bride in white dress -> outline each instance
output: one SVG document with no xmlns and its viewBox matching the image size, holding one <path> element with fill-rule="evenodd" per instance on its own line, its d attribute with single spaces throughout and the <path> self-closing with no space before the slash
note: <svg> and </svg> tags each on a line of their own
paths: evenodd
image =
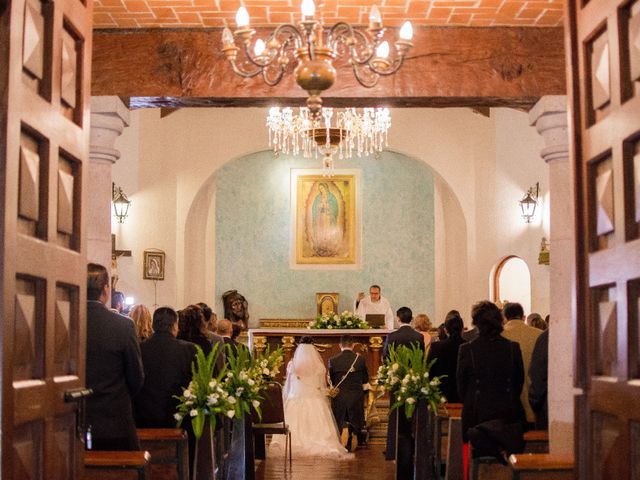
<svg viewBox="0 0 640 480">
<path fill-rule="evenodd" d="M 351 456 L 340 442 L 337 426 L 330 405 L 330 401 L 326 394 L 327 390 L 326 380 L 327 374 L 324 362 L 311 342 L 311 337 L 303 337 L 287 367 L 287 377 L 283 393 L 285 420 L 290 429 L 294 456 L 328 456 L 350 458 Z M 270 447 L 279 450 L 283 450 L 285 441 L 284 435 L 274 435 Z"/>
</svg>

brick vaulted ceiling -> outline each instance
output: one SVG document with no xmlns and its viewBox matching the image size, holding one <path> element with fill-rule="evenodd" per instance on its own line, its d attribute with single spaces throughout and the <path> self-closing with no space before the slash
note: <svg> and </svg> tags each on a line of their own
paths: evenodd
<svg viewBox="0 0 640 480">
<path fill-rule="evenodd" d="M 562 27 L 563 15 L 563 0 L 382 0 L 376 2 L 368 0 L 326 0 L 319 9 L 328 24 L 343 20 L 355 25 L 367 25 L 370 6 L 377 3 L 381 11 L 385 25 L 398 26 L 405 20 L 411 20 L 415 26 L 453 26 L 490 27 L 507 26 L 530 27 Z M 94 0 L 94 29 L 162 28 L 192 28 L 234 26 L 235 11 L 241 4 L 241 0 Z M 252 26 L 262 26 L 299 21 L 301 0 L 243 0 L 244 4 L 251 15 Z"/>
</svg>

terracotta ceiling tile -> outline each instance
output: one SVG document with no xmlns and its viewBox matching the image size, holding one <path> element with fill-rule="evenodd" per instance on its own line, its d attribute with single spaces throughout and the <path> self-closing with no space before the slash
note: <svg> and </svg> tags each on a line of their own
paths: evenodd
<svg viewBox="0 0 640 480">
<path fill-rule="evenodd" d="M 106 24 L 109 23 L 113 23 L 115 26 L 115 23 L 111 16 L 107 13 L 102 13 L 98 12 L 97 14 L 94 10 L 94 15 L 93 15 L 95 24 L 96 23 L 102 23 Z"/>
<path fill-rule="evenodd" d="M 410 15 L 418 14 L 421 15 L 426 15 L 427 11 L 431 5 L 431 2 L 427 1 L 415 1 L 410 3 L 405 12 Z"/>
<path fill-rule="evenodd" d="M 181 23 L 186 23 L 197 24 L 201 23 L 201 18 L 197 13 L 189 12 L 181 12 L 177 9 L 176 8 L 176 13 Z"/>
<path fill-rule="evenodd" d="M 434 7 L 430 10 L 429 14 L 429 18 L 434 19 L 448 18 L 453 10 L 450 8 L 438 8 Z"/>
<path fill-rule="evenodd" d="M 111 6 L 124 8 L 123 5 L 122 0 L 101 0 L 101 2 L 102 6 L 109 7 Z"/>
<path fill-rule="evenodd" d="M 366 25 L 371 4 L 379 4 L 385 26 L 398 25 L 409 18 L 416 26 L 424 25 L 465 24 L 468 18 L 457 15 L 470 15 L 469 24 L 475 26 L 499 25 L 528 26 L 562 25 L 564 0 L 348 0 L 326 0 L 320 12 L 328 23 L 346 21 L 355 25 Z M 132 28 L 132 22 L 140 18 L 127 16 L 147 12 L 151 9 L 160 9 L 156 24 L 145 17 L 144 27 L 181 26 L 211 26 L 234 25 L 235 13 L 242 1 L 249 11 L 253 24 L 266 26 L 286 22 L 298 22 L 300 15 L 300 0 L 93 0 L 94 4 L 94 28 Z M 189 14 L 177 16 L 168 11 Z M 210 16 L 224 11 L 224 16 Z M 164 18 L 172 19 L 165 23 Z"/>
</svg>

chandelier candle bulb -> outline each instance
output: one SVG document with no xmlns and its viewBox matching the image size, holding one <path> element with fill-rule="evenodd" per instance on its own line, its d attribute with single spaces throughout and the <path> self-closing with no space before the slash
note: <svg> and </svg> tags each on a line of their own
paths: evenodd
<svg viewBox="0 0 640 480">
<path fill-rule="evenodd" d="M 413 36 L 413 29 L 412 25 L 410 21 L 405 21 L 400 30 L 399 36 L 401 40 L 410 41 L 412 40 Z"/>
<path fill-rule="evenodd" d="M 373 5 L 370 12 L 369 17 L 369 30 L 374 31 L 379 31 L 382 27 L 382 19 L 381 14 L 379 8 L 375 5 Z"/>
<path fill-rule="evenodd" d="M 247 10 L 244 6 L 240 6 L 236 14 L 236 24 L 239 29 L 243 29 L 249 27 L 250 23 L 250 18 Z"/>
<path fill-rule="evenodd" d="M 257 57 L 261 57 L 263 54 L 266 48 L 265 42 L 261 39 L 257 39 L 254 46 L 254 53 Z"/>
<path fill-rule="evenodd" d="M 390 49 L 387 41 L 383 41 L 376 49 L 376 55 L 378 58 L 386 60 L 389 56 Z"/>
<path fill-rule="evenodd" d="M 232 34 L 231 30 L 227 27 L 225 27 L 222 34 L 222 39 L 223 45 L 225 48 L 229 46 L 233 46 L 234 42 L 233 34 Z"/>
<path fill-rule="evenodd" d="M 303 18 L 303 20 L 308 19 L 312 19 L 314 18 L 316 6 L 313 0 L 303 0 L 301 6 L 301 10 Z"/>
</svg>

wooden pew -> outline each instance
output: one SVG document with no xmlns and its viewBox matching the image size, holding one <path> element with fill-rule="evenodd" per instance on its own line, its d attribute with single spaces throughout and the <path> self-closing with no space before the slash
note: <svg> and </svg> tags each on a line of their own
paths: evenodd
<svg viewBox="0 0 640 480">
<path fill-rule="evenodd" d="M 462 422 L 460 417 L 450 416 L 448 425 L 447 446 L 447 454 L 445 480 L 464 480 L 464 469 L 463 464 L 464 460 L 463 451 Z"/>
<path fill-rule="evenodd" d="M 138 429 L 137 432 L 140 443 L 142 449 L 151 452 L 151 463 L 150 470 L 154 480 L 189 480 L 189 470 L 188 437 L 186 431 L 181 429 L 161 428 L 151 428 L 149 429 Z"/>
<path fill-rule="evenodd" d="M 446 451 L 443 447 L 444 443 L 444 438 L 448 436 L 448 430 L 449 418 L 461 418 L 462 404 L 460 403 L 448 403 L 437 410 L 435 421 L 435 431 L 434 438 L 435 458 L 434 460 L 436 473 L 441 476 L 442 468 L 445 464 L 445 459 L 443 454 L 443 450 Z"/>
<path fill-rule="evenodd" d="M 531 430 L 524 433 L 525 447 L 525 453 L 530 453 L 543 454 L 549 452 L 549 437 L 548 430 Z M 500 463 L 493 457 L 478 457 L 470 460 L 471 472 L 471 476 L 472 480 L 478 480 L 480 464 L 489 465 L 494 465 Z"/>
<path fill-rule="evenodd" d="M 511 455 L 509 460 L 512 471 L 512 480 L 537 479 L 563 479 L 573 479 L 574 460 L 572 456 L 562 456 L 547 454 L 524 453 Z"/>
<path fill-rule="evenodd" d="M 548 430 L 531 430 L 524 433 L 524 437 L 525 443 L 525 453 L 549 453 L 549 434 Z"/>
<path fill-rule="evenodd" d="M 84 475 L 85 480 L 126 480 L 130 479 L 147 480 L 151 478 L 149 467 L 151 455 L 146 451 L 84 451 L 84 464 L 85 468 Z"/>
</svg>

